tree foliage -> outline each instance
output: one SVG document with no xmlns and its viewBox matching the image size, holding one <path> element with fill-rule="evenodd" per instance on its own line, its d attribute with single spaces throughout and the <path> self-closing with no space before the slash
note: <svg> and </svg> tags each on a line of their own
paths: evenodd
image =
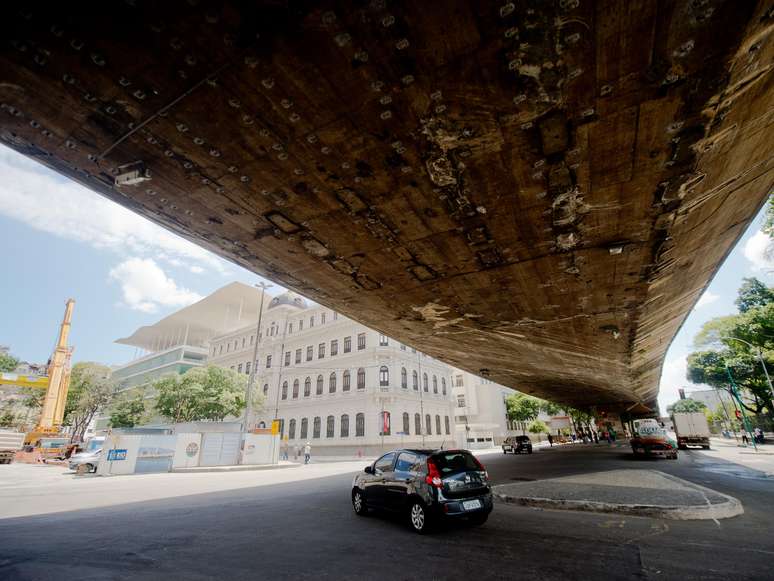
<svg viewBox="0 0 774 581">
<path fill-rule="evenodd" d="M 774 292 L 756 278 L 744 278 L 741 286 L 738 291 L 738 296 L 735 303 L 741 313 L 745 313 L 754 308 L 761 307 L 774 302 Z"/>
<path fill-rule="evenodd" d="M 175 423 L 203 420 L 222 421 L 228 416 L 239 416 L 245 407 L 245 390 L 247 377 L 230 370 L 211 365 L 206 367 L 192 368 L 182 375 L 173 375 L 162 378 L 152 384 L 157 393 L 155 410 Z M 254 394 L 253 409 L 259 409 L 262 404 L 262 395 Z"/>
<path fill-rule="evenodd" d="M 667 412 L 672 413 L 688 413 L 706 411 L 706 405 L 702 402 L 689 398 L 685 399 L 682 399 L 667 407 Z"/>
<path fill-rule="evenodd" d="M 116 428 L 130 428 L 142 423 L 146 416 L 147 411 L 145 403 L 141 394 L 132 398 L 123 398 L 114 405 L 112 409 L 109 421 L 111 427 Z"/>
<path fill-rule="evenodd" d="M 90 362 L 82 362 L 74 365 L 71 372 L 70 385 L 66 402 L 64 424 L 72 427 L 72 441 L 82 441 L 85 431 L 97 412 L 110 404 L 115 395 L 115 387 L 110 378 L 110 369 L 106 366 Z"/>
<path fill-rule="evenodd" d="M 528 422 L 536 418 L 540 412 L 542 400 L 537 398 L 520 393 L 515 393 L 506 397 L 506 411 L 508 419 L 515 422 Z"/>
<path fill-rule="evenodd" d="M 19 359 L 7 353 L 0 353 L 0 372 L 11 372 L 15 370 L 19 363 Z"/>
<path fill-rule="evenodd" d="M 529 432 L 534 434 L 547 433 L 549 431 L 547 426 L 542 420 L 536 419 L 531 422 L 527 428 Z"/>
</svg>

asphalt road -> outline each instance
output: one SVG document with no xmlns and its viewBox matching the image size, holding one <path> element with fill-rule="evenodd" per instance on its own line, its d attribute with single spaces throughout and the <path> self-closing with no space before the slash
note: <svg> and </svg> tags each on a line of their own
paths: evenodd
<svg viewBox="0 0 774 581">
<path fill-rule="evenodd" d="M 419 536 L 410 531 L 402 519 L 385 516 L 356 517 L 349 500 L 349 474 L 99 508 L 0 520 L 0 579 L 175 579 L 423 579 L 562 579 L 724 579 L 771 579 L 774 556 L 774 480 L 754 470 L 713 458 L 700 451 L 683 452 L 679 461 L 634 461 L 626 449 L 576 447 L 519 456 L 490 455 L 482 457 L 495 483 L 552 477 L 597 470 L 644 467 L 659 469 L 739 498 L 745 506 L 745 515 L 723 521 L 667 521 L 624 516 L 531 509 L 498 504 L 484 527 L 453 526 L 431 536 Z M 174 474 L 166 484 L 174 486 Z M 211 474 L 212 479 L 229 475 Z"/>
</svg>

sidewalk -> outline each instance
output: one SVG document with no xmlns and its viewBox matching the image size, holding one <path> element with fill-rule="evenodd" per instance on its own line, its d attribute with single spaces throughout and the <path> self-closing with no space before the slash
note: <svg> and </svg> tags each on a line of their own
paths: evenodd
<svg viewBox="0 0 774 581">
<path fill-rule="evenodd" d="M 215 466 L 202 466 L 194 467 L 174 468 L 169 472 L 176 473 L 196 473 L 219 472 L 234 472 L 264 470 L 274 470 L 292 468 L 297 468 L 302 464 L 286 461 L 279 461 L 279 464 L 258 464 Z"/>
<path fill-rule="evenodd" d="M 696 520 L 730 518 L 743 513 L 742 505 L 737 499 L 656 470 L 612 470 L 536 481 L 494 486 L 495 498 L 504 502 L 543 508 L 626 514 L 677 520 Z"/>
</svg>

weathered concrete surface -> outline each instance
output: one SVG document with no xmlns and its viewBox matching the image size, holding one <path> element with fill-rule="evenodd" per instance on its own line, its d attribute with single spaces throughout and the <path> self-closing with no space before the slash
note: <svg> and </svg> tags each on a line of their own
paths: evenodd
<svg viewBox="0 0 774 581">
<path fill-rule="evenodd" d="M 610 513 L 617 513 L 675 520 L 711 520 L 729 518 L 743 514 L 742 504 L 735 498 L 656 470 L 633 469 L 596 472 L 538 481 L 499 485 L 494 490 L 496 498 L 503 502 L 536 507 Z"/>
<path fill-rule="evenodd" d="M 573 405 L 625 406 L 655 400 L 661 365 L 667 346 L 713 273 L 763 201 L 772 186 L 772 3 L 707 0 L 684 2 L 558 0 L 554 2 L 320 2 L 275 3 L 137 2 L 111 4 L 27 2 L 10 4 L 1 23 L 3 50 L 0 54 L 0 138 L 2 142 L 240 264 L 444 360 L 505 384 Z M 135 186 L 114 186 L 119 165 L 143 161 L 153 179 Z"/>
</svg>

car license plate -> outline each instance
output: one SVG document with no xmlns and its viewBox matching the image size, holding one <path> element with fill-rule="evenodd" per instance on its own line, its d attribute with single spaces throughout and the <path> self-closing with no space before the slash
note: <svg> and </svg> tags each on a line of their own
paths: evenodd
<svg viewBox="0 0 774 581">
<path fill-rule="evenodd" d="M 476 500 L 463 501 L 463 508 L 466 510 L 472 510 L 479 509 L 481 508 L 481 504 L 480 500 L 476 499 Z"/>
</svg>

